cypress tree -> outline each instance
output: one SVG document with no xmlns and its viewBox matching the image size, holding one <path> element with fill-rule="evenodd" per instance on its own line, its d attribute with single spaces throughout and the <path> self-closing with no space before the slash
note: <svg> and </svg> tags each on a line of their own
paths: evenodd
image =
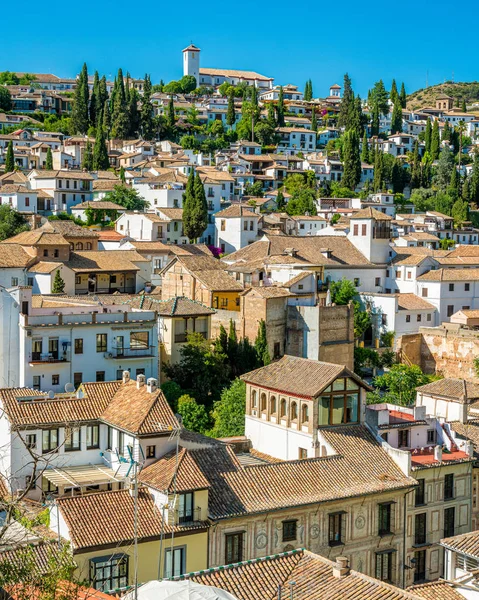
<svg viewBox="0 0 479 600">
<path fill-rule="evenodd" d="M 257 336 L 255 342 L 255 348 L 258 359 L 260 365 L 268 365 L 271 361 L 268 348 L 266 330 L 266 325 L 264 320 L 261 320 L 259 324 Z"/>
<path fill-rule="evenodd" d="M 234 100 L 235 100 L 235 90 L 232 86 L 228 91 L 228 102 L 226 120 L 227 125 L 232 128 L 235 123 L 236 119 Z"/>
<path fill-rule="evenodd" d="M 285 123 L 284 114 L 284 99 L 283 88 L 284 87 L 280 86 L 278 101 L 277 108 L 277 122 L 279 127 L 284 127 Z"/>
<path fill-rule="evenodd" d="M 431 144 L 430 151 L 433 161 L 439 157 L 440 149 L 440 141 L 439 124 L 437 119 L 435 119 L 432 129 L 431 138 Z"/>
<path fill-rule="evenodd" d="M 100 123 L 97 128 L 96 133 L 95 143 L 93 149 L 93 158 L 92 165 L 94 170 L 105 170 L 110 167 L 108 153 L 104 135 L 103 127 Z"/>
<path fill-rule="evenodd" d="M 450 123 L 446 120 L 443 128 L 441 140 L 443 141 L 445 140 L 450 141 L 451 134 L 451 130 L 449 124 Z"/>
<path fill-rule="evenodd" d="M 126 183 L 125 170 L 123 166 L 121 166 L 119 176 L 120 181 L 124 184 Z"/>
<path fill-rule="evenodd" d="M 106 100 L 104 105 L 104 109 L 102 114 L 101 116 L 101 120 L 99 117 L 99 123 L 100 125 L 100 120 L 102 121 L 102 125 L 103 127 L 104 133 L 107 139 L 109 139 L 109 135 L 111 127 L 111 120 L 109 104 L 108 100 Z"/>
<path fill-rule="evenodd" d="M 171 95 L 169 101 L 167 111 L 167 124 L 169 128 L 173 129 L 175 125 L 175 113 L 173 95 Z"/>
<path fill-rule="evenodd" d="M 350 104 L 350 110 L 351 112 L 349 118 L 349 128 L 354 129 L 357 133 L 360 138 L 363 132 L 363 117 L 361 99 L 359 95 L 355 97 L 353 93 L 353 98 Z"/>
<path fill-rule="evenodd" d="M 93 84 L 92 91 L 90 98 L 89 114 L 90 122 L 93 127 L 97 127 L 97 121 L 98 115 L 97 111 L 98 107 L 98 101 L 100 93 L 99 84 L 99 76 L 98 71 L 95 71 Z"/>
<path fill-rule="evenodd" d="M 471 198 L 471 189 L 469 176 L 468 178 L 466 174 L 462 187 L 462 194 L 461 194 L 464 201 L 469 202 L 470 202 Z"/>
<path fill-rule="evenodd" d="M 281 189 L 279 189 L 278 192 L 276 199 L 276 204 L 278 211 L 282 212 L 285 206 L 285 201 L 283 193 Z"/>
<path fill-rule="evenodd" d="M 194 220 L 193 217 L 193 212 L 195 203 L 194 180 L 195 182 L 193 169 L 191 169 L 183 197 L 183 228 L 187 237 L 191 240 L 194 238 L 189 236 L 194 227 L 193 224 Z"/>
<path fill-rule="evenodd" d="M 132 88 L 129 93 L 128 106 L 129 132 L 130 137 L 136 137 L 137 134 L 140 128 L 141 117 L 138 108 L 138 104 L 140 99 L 138 91 L 134 88 Z"/>
<path fill-rule="evenodd" d="M 376 151 L 375 162 L 374 177 L 373 184 L 373 188 L 375 192 L 381 192 L 383 185 L 383 154 L 380 150 Z"/>
<path fill-rule="evenodd" d="M 46 154 L 46 158 L 45 169 L 48 170 L 53 170 L 53 159 L 51 147 L 49 147 Z"/>
<path fill-rule="evenodd" d="M 89 125 L 89 97 L 88 78 L 87 65 L 84 63 L 78 79 L 74 94 L 74 99 L 71 117 L 71 123 L 72 133 L 83 134 L 87 133 Z"/>
<path fill-rule="evenodd" d="M 267 115 L 267 122 L 273 129 L 277 126 L 274 106 L 273 102 L 268 104 Z"/>
<path fill-rule="evenodd" d="M 479 155 L 477 152 L 474 157 L 471 175 L 470 186 L 470 199 L 474 202 L 479 203 Z"/>
<path fill-rule="evenodd" d="M 371 135 L 372 137 L 380 135 L 379 134 L 380 122 L 380 118 L 379 109 L 377 103 L 374 103 L 372 113 L 371 131 Z"/>
<path fill-rule="evenodd" d="M 128 138 L 129 128 L 128 108 L 126 100 L 124 82 L 121 67 L 118 71 L 116 83 L 116 89 L 114 97 L 112 117 L 111 118 L 112 125 L 111 126 L 111 134 L 112 138 L 124 139 Z"/>
<path fill-rule="evenodd" d="M 61 276 L 59 268 L 55 274 L 55 275 L 52 287 L 52 293 L 55 294 L 60 294 L 64 293 L 65 285 L 65 283 Z"/>
<path fill-rule="evenodd" d="M 354 191 L 360 180 L 361 176 L 361 164 L 359 148 L 359 138 L 357 132 L 353 129 L 346 131 L 343 137 L 343 156 L 342 160 L 343 164 L 343 176 L 341 180 L 342 185 Z"/>
<path fill-rule="evenodd" d="M 338 117 L 338 127 L 343 128 L 346 130 L 350 128 L 349 120 L 351 113 L 351 105 L 354 100 L 354 96 L 351 84 L 351 80 L 347 72 L 344 76 L 343 90 L 343 94 L 340 105 L 340 111 Z"/>
<path fill-rule="evenodd" d="M 318 128 L 316 112 L 314 105 L 312 109 L 311 130 L 316 132 Z"/>
<path fill-rule="evenodd" d="M 415 189 L 421 187 L 421 163 L 420 159 L 419 152 L 418 140 L 416 139 L 414 144 L 412 164 L 411 173 L 411 188 Z"/>
<path fill-rule="evenodd" d="M 141 106 L 141 116 L 140 116 L 142 136 L 144 140 L 152 140 L 154 136 L 153 107 L 151 101 L 152 88 L 151 81 L 149 74 L 145 74 L 144 81 L 144 88 Z"/>
<path fill-rule="evenodd" d="M 467 108 L 465 99 L 463 97 L 462 104 L 462 110 L 464 113 L 467 112 Z"/>
<path fill-rule="evenodd" d="M 310 100 L 312 100 L 314 96 L 313 90 L 313 86 L 312 81 L 313 80 L 309 79 L 309 88 Z"/>
<path fill-rule="evenodd" d="M 98 126 L 98 121 L 102 112 L 104 109 L 105 102 L 108 100 L 108 94 L 106 81 L 106 77 L 103 75 L 99 82 L 98 89 L 98 93 L 96 97 L 96 106 L 95 111 L 97 120 L 94 126 Z"/>
<path fill-rule="evenodd" d="M 312 84 L 310 79 L 306 82 L 303 97 L 304 101 L 311 101 L 312 97 Z"/>
<path fill-rule="evenodd" d="M 432 129 L 430 120 L 428 117 L 427 121 L 425 133 L 425 152 L 429 152 L 430 154 L 431 144 Z"/>
<path fill-rule="evenodd" d="M 8 144 L 6 156 L 5 161 L 5 171 L 6 173 L 14 171 L 15 167 L 13 144 L 12 140 L 10 140 Z"/>
<path fill-rule="evenodd" d="M 82 164 L 82 168 L 87 170 L 88 171 L 94 170 L 93 169 L 93 158 L 92 145 L 89 139 L 86 143 L 86 146 L 83 155 Z"/>
<path fill-rule="evenodd" d="M 193 238 L 197 240 L 205 231 L 208 225 L 208 208 L 204 186 L 199 173 L 196 173 L 194 188 L 195 198 L 194 225 L 196 234 Z"/>
<path fill-rule="evenodd" d="M 396 101 L 396 99 L 399 99 L 399 95 L 398 93 L 396 83 L 394 78 L 392 81 L 392 83 L 390 93 L 389 95 L 391 100 L 393 103 L 393 105 Z"/>
<path fill-rule="evenodd" d="M 221 323 L 220 327 L 219 334 L 215 341 L 215 352 L 220 354 L 227 355 L 228 347 L 228 335 L 223 325 Z"/>
<path fill-rule="evenodd" d="M 391 133 L 394 134 L 402 131 L 403 127 L 402 120 L 403 122 L 403 116 L 401 104 L 399 99 L 400 98 L 396 96 L 395 100 L 392 114 L 391 127 Z"/>
<path fill-rule="evenodd" d="M 369 163 L 369 158 L 368 141 L 366 129 L 364 129 L 361 152 L 361 161 L 365 163 Z"/>
<path fill-rule="evenodd" d="M 406 108 L 407 100 L 407 96 L 406 94 L 404 82 L 403 82 L 401 86 L 401 91 L 400 89 L 399 97 L 401 102 L 402 108 Z"/>
</svg>

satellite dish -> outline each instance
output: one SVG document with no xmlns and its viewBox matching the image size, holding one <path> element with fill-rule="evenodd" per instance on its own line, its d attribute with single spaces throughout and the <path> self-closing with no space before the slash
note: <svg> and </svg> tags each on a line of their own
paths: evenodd
<svg viewBox="0 0 479 600">
<path fill-rule="evenodd" d="M 75 387 L 73 383 L 69 382 L 70 383 L 65 384 L 65 392 L 73 392 L 75 391 Z"/>
<path fill-rule="evenodd" d="M 51 389 L 48 393 L 48 398 L 50 399 L 54 399 L 55 397 L 55 392 L 52 390 Z"/>
</svg>

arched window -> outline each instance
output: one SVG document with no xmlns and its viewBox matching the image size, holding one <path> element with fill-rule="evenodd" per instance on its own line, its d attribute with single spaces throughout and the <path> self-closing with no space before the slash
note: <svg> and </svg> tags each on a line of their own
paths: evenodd
<svg viewBox="0 0 479 600">
<path fill-rule="evenodd" d="M 75 248 L 74 249 L 74 244 L 72 243 L 70 243 L 70 250 L 74 250 Z"/>
<path fill-rule="evenodd" d="M 76 250 L 83 250 L 83 243 L 79 242 L 77 242 L 76 245 Z"/>
<path fill-rule="evenodd" d="M 256 390 L 252 390 L 251 393 L 251 402 L 253 407 L 256 407 L 257 405 L 257 394 Z"/>
<path fill-rule="evenodd" d="M 297 420 L 298 416 L 298 409 L 297 404 L 296 402 L 292 402 L 290 411 L 291 419 L 292 421 Z"/>
<path fill-rule="evenodd" d="M 301 419 L 303 423 L 307 423 L 309 420 L 309 408 L 307 404 L 303 404 L 302 406 Z"/>
<path fill-rule="evenodd" d="M 283 417 L 283 419 L 286 415 L 286 399 L 284 398 L 281 399 L 280 408 L 280 417 Z"/>
<path fill-rule="evenodd" d="M 271 396 L 270 401 L 270 412 L 271 414 L 275 414 L 277 409 L 276 397 L 275 396 Z"/>
<path fill-rule="evenodd" d="M 86 245 L 86 250 L 91 250 L 92 248 L 92 244 L 91 242 L 87 242 Z"/>
<path fill-rule="evenodd" d="M 261 395 L 261 411 L 266 411 L 267 409 L 267 400 L 266 395 L 267 394 L 263 393 Z"/>
</svg>

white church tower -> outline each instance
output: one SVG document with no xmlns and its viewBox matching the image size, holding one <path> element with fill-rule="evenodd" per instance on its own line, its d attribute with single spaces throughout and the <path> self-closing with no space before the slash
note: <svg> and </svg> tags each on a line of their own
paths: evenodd
<svg viewBox="0 0 479 600">
<path fill-rule="evenodd" d="M 193 75 L 196 79 L 198 88 L 200 84 L 199 78 L 200 60 L 200 49 L 191 43 L 188 47 L 183 50 L 183 72 L 184 76 L 189 75 Z"/>
<path fill-rule="evenodd" d="M 391 217 L 371 207 L 367 207 L 353 214 L 350 219 L 350 229 L 348 234 L 348 238 L 359 251 L 371 262 L 377 264 L 386 264 L 389 260 L 391 233 Z"/>
</svg>

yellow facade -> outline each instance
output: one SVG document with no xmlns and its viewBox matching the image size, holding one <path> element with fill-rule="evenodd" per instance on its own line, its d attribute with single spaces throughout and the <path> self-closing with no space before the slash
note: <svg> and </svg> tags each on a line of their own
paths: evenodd
<svg viewBox="0 0 479 600">
<path fill-rule="evenodd" d="M 172 541 L 170 537 L 164 539 L 160 553 L 160 540 L 138 543 L 138 581 L 142 583 L 164 577 L 165 551 L 172 549 Z M 186 547 L 186 572 L 191 572 L 208 568 L 208 535 L 205 531 L 183 535 L 175 535 L 173 542 L 173 548 Z M 90 560 L 102 557 L 108 558 L 114 554 L 125 554 L 129 555 L 128 585 L 132 585 L 134 581 L 134 549 L 132 544 L 111 548 L 100 548 L 91 552 L 74 554 L 74 559 L 78 567 L 78 578 L 89 581 L 90 575 Z"/>
<path fill-rule="evenodd" d="M 212 292 L 212 308 L 219 309 L 235 311 L 240 311 L 240 299 L 238 291 L 228 292 Z"/>
</svg>

